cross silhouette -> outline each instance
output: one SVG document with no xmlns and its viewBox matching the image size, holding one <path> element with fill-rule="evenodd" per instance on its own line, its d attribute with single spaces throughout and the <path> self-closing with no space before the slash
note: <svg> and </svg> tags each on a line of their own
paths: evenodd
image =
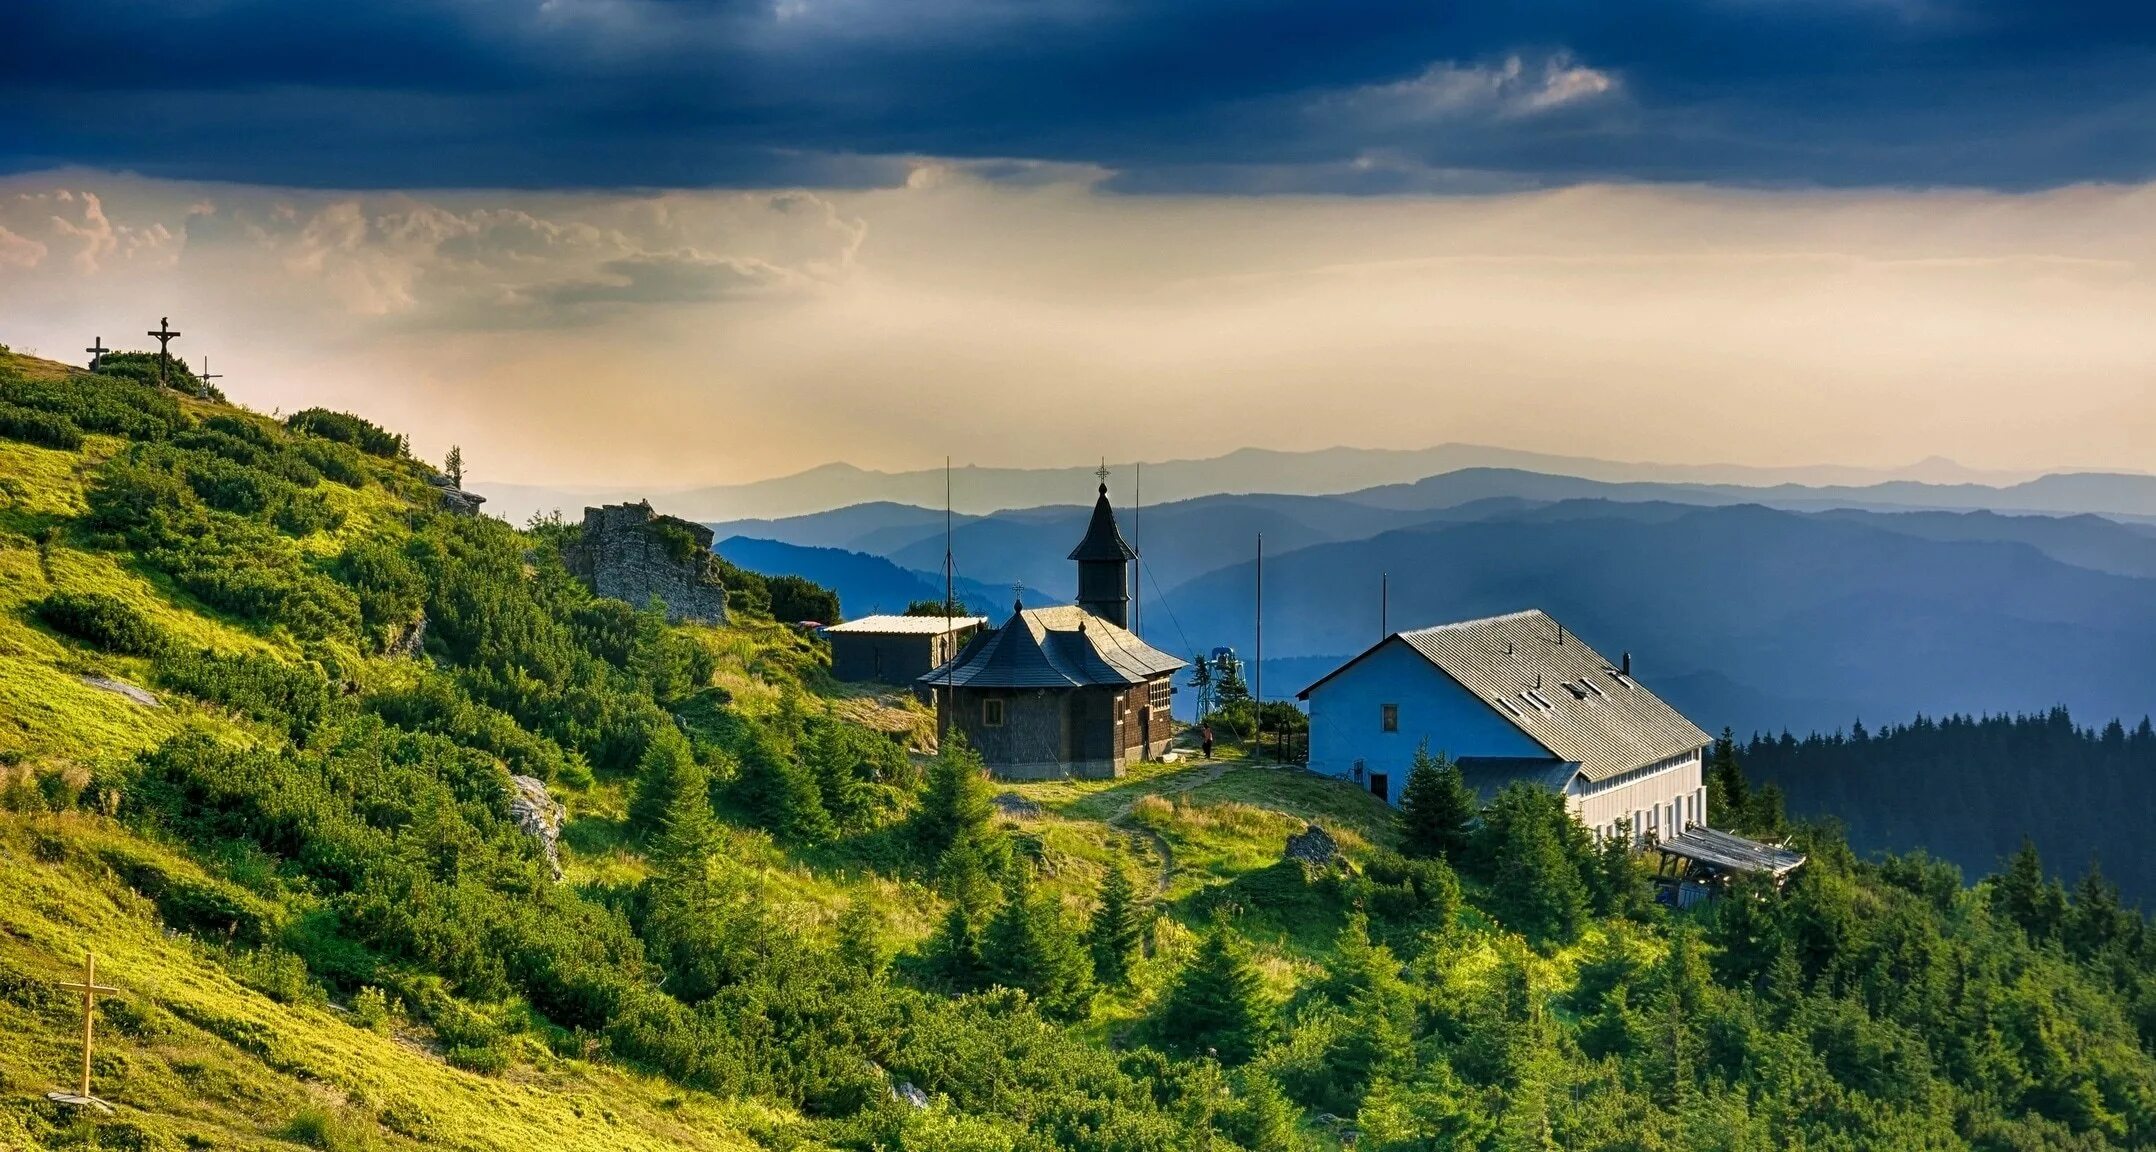
<svg viewBox="0 0 2156 1152">
<path fill-rule="evenodd" d="M 222 378 L 222 374 L 214 374 L 209 371 L 210 363 L 206 353 L 203 358 L 203 368 L 196 376 L 207 386 L 209 381 L 218 378 Z"/>
<path fill-rule="evenodd" d="M 89 365 L 89 370 L 93 372 L 97 371 L 101 364 L 102 356 L 109 350 L 103 347 L 101 336 L 94 339 L 92 346 L 84 350 L 92 355 L 92 359 Z"/>
<path fill-rule="evenodd" d="M 1022 599 L 1023 587 L 1022 582 L 1014 582 L 1012 586 L 1014 594 L 1014 611 L 1022 611 L 1023 607 Z"/>
<path fill-rule="evenodd" d="M 1095 474 L 1104 486 L 1106 479 L 1111 475 L 1110 470 L 1106 467 L 1104 457 L 1100 467 Z"/>
<path fill-rule="evenodd" d="M 150 331 L 146 334 L 159 340 L 160 347 L 159 382 L 161 387 L 168 387 L 168 375 L 169 357 L 167 349 L 170 340 L 181 337 L 182 333 L 169 329 L 169 317 L 160 320 L 160 329 Z"/>
<path fill-rule="evenodd" d="M 83 999 L 83 1023 L 80 1092 L 72 1096 L 60 1092 L 48 1093 L 48 1100 L 80 1107 L 93 1107 L 109 1113 L 110 1107 L 92 1095 L 91 1084 L 95 996 L 100 993 L 116 996 L 120 989 L 96 983 L 95 953 L 86 953 L 82 982 L 59 982 L 59 988 L 81 992 Z"/>
</svg>

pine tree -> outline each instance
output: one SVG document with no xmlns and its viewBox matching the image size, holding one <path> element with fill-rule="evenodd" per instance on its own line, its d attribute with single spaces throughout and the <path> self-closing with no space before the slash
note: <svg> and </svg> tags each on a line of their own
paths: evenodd
<svg viewBox="0 0 2156 1152">
<path fill-rule="evenodd" d="M 2006 873 L 1992 878 L 1991 897 L 1994 910 L 2019 926 L 2034 940 L 2047 940 L 2056 937 L 2064 921 L 2065 901 L 2063 888 L 2045 876 L 2041 859 L 2032 840 L 2024 838 L 2021 847 L 2009 861 Z"/>
<path fill-rule="evenodd" d="M 1739 764 L 1733 730 L 1725 726 L 1723 733 L 1715 740 L 1707 769 L 1709 825 L 1732 829 L 1746 827 L 1751 798 L 1750 791 Z"/>
<path fill-rule="evenodd" d="M 1048 1016 L 1064 1019 L 1083 1017 L 1093 994 L 1090 960 L 1054 896 L 1036 890 L 1028 874 L 1029 868 L 1013 867 L 1006 881 L 1004 901 L 986 928 L 981 951 L 986 976 L 994 983 L 1026 991 Z"/>
<path fill-rule="evenodd" d="M 1432 756 L 1426 742 L 1417 748 L 1402 796 L 1400 818 L 1403 836 L 1401 853 L 1413 857 L 1439 857 L 1457 861 L 1461 851 L 1469 842 L 1469 828 L 1476 816 L 1478 805 L 1474 790 L 1467 785 L 1457 764 L 1447 757 Z"/>
<path fill-rule="evenodd" d="M 669 724 L 656 730 L 648 742 L 640 759 L 629 814 L 631 826 L 646 835 L 658 834 L 668 813 L 673 810 L 677 795 L 684 791 L 699 792 L 708 805 L 708 776 L 697 761 L 687 740 L 678 729 Z"/>
<path fill-rule="evenodd" d="M 462 489 L 464 484 L 463 461 L 460 446 L 452 445 L 444 459 L 444 470 L 453 487 Z"/>
<path fill-rule="evenodd" d="M 1588 906 L 1579 866 L 1568 855 L 1563 835 L 1575 827 L 1561 797 L 1522 783 L 1507 787 L 1491 807 L 1483 828 L 1491 844 L 1486 854 L 1491 866 L 1491 903 L 1500 920 L 1540 948 L 1575 940 Z"/>
<path fill-rule="evenodd" d="M 747 750 L 735 788 L 743 806 L 753 813 L 759 825 L 783 841 L 796 844 L 817 844 L 831 840 L 837 829 L 823 805 L 822 793 L 813 770 L 792 754 L 767 741 L 760 741 Z"/>
<path fill-rule="evenodd" d="M 937 857 L 962 839 L 985 835 L 991 827 L 994 792 L 983 761 L 959 733 L 952 732 L 943 745 L 929 771 L 926 788 L 916 819 L 918 843 L 929 856 Z"/>
<path fill-rule="evenodd" d="M 862 757 L 857 750 L 857 741 L 863 738 L 860 729 L 844 724 L 825 720 L 812 724 L 802 750 L 803 757 L 817 784 L 823 807 L 838 830 L 850 831 L 862 828 L 870 821 L 871 790 L 862 774 Z"/>
<path fill-rule="evenodd" d="M 1131 965 L 1139 953 L 1151 911 L 1140 898 L 1130 878 L 1126 864 L 1118 857 L 1109 861 L 1099 891 L 1097 904 L 1091 919 L 1088 935 L 1096 975 L 1101 984 L 1113 987 L 1122 986 L 1128 981 Z"/>
<path fill-rule="evenodd" d="M 689 756 L 674 762 L 663 791 L 665 808 L 651 845 L 650 856 L 659 873 L 678 882 L 705 871 L 708 861 L 719 855 L 724 834 L 711 810 L 707 777 L 701 765 Z M 656 793 L 652 802 L 659 802 Z"/>
<path fill-rule="evenodd" d="M 1213 1054 L 1223 1065 L 1239 1065 L 1254 1055 L 1270 1031 L 1269 1008 L 1263 998 L 1261 979 L 1249 959 L 1247 947 L 1239 933 L 1220 918 L 1171 987 L 1156 1018 L 1156 1032 L 1168 1049 L 1187 1055 Z"/>
</svg>

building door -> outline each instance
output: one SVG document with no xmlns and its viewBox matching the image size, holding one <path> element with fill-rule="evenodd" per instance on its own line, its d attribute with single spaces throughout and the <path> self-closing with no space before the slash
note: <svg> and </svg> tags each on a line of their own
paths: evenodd
<svg viewBox="0 0 2156 1152">
<path fill-rule="evenodd" d="M 1370 773 L 1369 778 L 1369 786 L 1372 793 L 1382 800 L 1389 802 L 1389 773 Z"/>
</svg>

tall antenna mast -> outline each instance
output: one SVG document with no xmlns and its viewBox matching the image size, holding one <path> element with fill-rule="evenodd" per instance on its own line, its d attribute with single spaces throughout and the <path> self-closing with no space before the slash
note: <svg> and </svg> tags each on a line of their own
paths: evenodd
<svg viewBox="0 0 2156 1152">
<path fill-rule="evenodd" d="M 1142 551 L 1142 461 L 1135 464 L 1135 472 L 1133 514 L 1133 549 L 1136 578 L 1132 602 L 1133 630 L 1143 639 L 1142 620 L 1142 594 L 1143 584 Z"/>
<path fill-rule="evenodd" d="M 1382 640 L 1389 636 L 1389 573 L 1381 572 L 1381 624 L 1380 639 Z"/>
<path fill-rule="evenodd" d="M 1263 534 L 1258 532 L 1256 544 L 1255 644 L 1255 698 L 1260 708 L 1264 702 L 1262 686 L 1263 666 L 1263 644 L 1262 621 L 1263 599 Z"/>
<path fill-rule="evenodd" d="M 946 578 L 946 593 L 943 609 L 945 638 L 950 636 L 954 599 L 955 567 L 952 546 L 952 514 L 951 457 L 946 456 L 946 554 L 944 560 L 944 571 Z M 939 710 L 939 754 L 942 749 L 943 740 L 947 740 L 951 713 L 955 705 L 952 686 L 958 649 L 954 645 L 948 653 L 945 663 L 946 681 L 942 704 Z"/>
</svg>

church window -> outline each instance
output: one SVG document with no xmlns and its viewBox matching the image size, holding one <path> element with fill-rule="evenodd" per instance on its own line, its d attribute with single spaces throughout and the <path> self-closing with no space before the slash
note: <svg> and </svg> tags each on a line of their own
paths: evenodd
<svg viewBox="0 0 2156 1152">
<path fill-rule="evenodd" d="M 1381 716 L 1382 732 L 1398 732 L 1398 704 L 1387 703 L 1381 706 Z"/>
<path fill-rule="evenodd" d="M 991 698 L 983 701 L 983 724 L 987 727 L 1002 727 L 1005 722 L 1005 701 Z"/>
</svg>

